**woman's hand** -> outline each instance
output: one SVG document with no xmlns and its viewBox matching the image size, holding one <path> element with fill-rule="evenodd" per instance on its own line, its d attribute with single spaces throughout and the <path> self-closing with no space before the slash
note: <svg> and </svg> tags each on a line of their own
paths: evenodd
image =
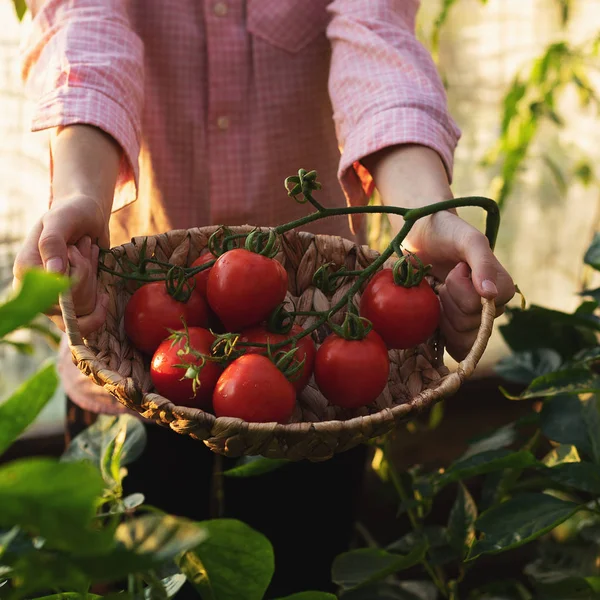
<svg viewBox="0 0 600 600">
<path fill-rule="evenodd" d="M 495 257 L 485 236 L 453 212 L 446 211 L 418 220 L 403 243 L 405 248 L 416 253 L 424 263 L 433 265 L 432 274 L 444 283 L 439 293 L 443 311 L 441 326 L 450 355 L 457 360 L 462 360 L 473 345 L 481 322 L 481 297 L 493 299 L 496 305 L 496 316 L 503 314 L 505 304 L 514 296 L 515 288 L 511 277 Z M 422 146 L 407 145 L 389 148 L 366 158 L 363 162 L 372 175 L 385 205 L 413 208 L 452 198 L 445 169 L 437 152 Z M 391 218 L 395 231 L 402 225 L 402 218 Z"/>
<path fill-rule="evenodd" d="M 109 243 L 108 223 L 120 157 L 120 149 L 112 139 L 98 129 L 82 125 L 76 125 L 57 130 L 52 139 L 53 175 L 52 188 L 53 199 L 50 208 L 31 230 L 18 254 L 13 268 L 15 285 L 19 285 L 26 270 L 33 267 L 40 267 L 52 272 L 65 273 L 75 279 L 72 292 L 81 331 L 85 335 L 97 330 L 105 320 L 108 297 L 97 293 L 98 244 L 108 247 Z M 64 331 L 64 324 L 56 306 L 46 314 Z"/>
</svg>

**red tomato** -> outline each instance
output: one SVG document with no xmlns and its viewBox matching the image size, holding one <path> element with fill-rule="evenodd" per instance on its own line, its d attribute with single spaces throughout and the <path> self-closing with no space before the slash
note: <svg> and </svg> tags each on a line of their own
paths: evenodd
<svg viewBox="0 0 600 600">
<path fill-rule="evenodd" d="M 194 277 L 196 284 L 196 289 L 202 293 L 202 294 L 206 295 L 207 285 L 208 280 L 212 267 L 199 272 Z M 211 252 L 207 252 L 194 261 L 191 265 L 191 267 L 197 267 L 202 265 L 215 259 L 215 257 Z"/>
<path fill-rule="evenodd" d="M 222 374 L 217 383 L 213 396 L 213 406 L 216 417 L 234 417 L 249 422 L 270 422 L 287 423 L 291 417 L 294 410 L 296 399 L 296 393 L 294 387 L 267 357 L 256 354 L 246 354 L 237 359 L 228 366 Z"/>
<path fill-rule="evenodd" d="M 361 316 L 371 321 L 374 330 L 379 333 L 389 348 L 400 349 L 412 348 L 426 341 L 434 332 L 439 325 L 440 315 L 440 304 L 438 298 L 426 280 L 422 280 L 418 286 L 405 288 L 394 283 L 392 269 L 384 269 L 378 273 L 371 279 L 361 298 L 360 309 Z"/>
<path fill-rule="evenodd" d="M 309 334 L 299 340 L 297 345 L 298 349 L 294 356 L 297 361 L 306 360 L 300 376 L 291 382 L 298 393 L 307 385 L 313 372 L 316 349 L 313 341 Z M 276 333 L 271 333 L 263 326 L 257 326 L 245 330 L 241 332 L 239 342 L 268 343 L 272 345 L 280 342 L 303 331 L 302 327 L 298 325 L 294 325 L 290 333 L 285 335 Z M 247 347 L 239 346 L 247 353 L 266 355 L 268 349 L 259 347 Z M 287 351 L 291 349 L 291 345 L 286 345 L 279 350 Z"/>
<path fill-rule="evenodd" d="M 208 302 L 228 331 L 238 331 L 264 321 L 270 314 L 285 298 L 288 281 L 287 274 L 282 265 L 273 259 L 242 249 L 234 249 L 221 255 L 210 270 L 207 289 Z"/>
<path fill-rule="evenodd" d="M 178 301 L 169 295 L 164 282 L 152 282 L 144 285 L 135 292 L 130 299 L 125 309 L 124 324 L 126 334 L 137 349 L 149 355 L 153 354 L 163 340 L 170 335 L 168 329 L 177 330 L 182 328 L 182 316 L 189 327 L 207 327 L 209 323 L 209 308 L 203 295 L 193 290 L 188 301 L 184 303 Z"/>
<path fill-rule="evenodd" d="M 187 369 L 175 365 L 188 364 L 201 365 L 201 360 L 192 354 L 178 356 L 177 352 L 185 347 L 184 341 L 177 342 L 173 345 L 172 340 L 164 340 L 156 350 L 151 363 L 151 378 L 157 392 L 177 405 L 199 408 L 206 408 L 210 406 L 211 398 L 222 369 L 218 363 L 206 361 L 198 376 L 199 382 L 194 393 L 192 379 L 184 378 Z M 208 330 L 191 326 L 188 330 L 189 336 L 189 344 L 192 349 L 202 354 L 209 355 L 214 337 Z"/>
<path fill-rule="evenodd" d="M 389 361 L 387 349 L 381 337 L 372 330 L 363 340 L 347 340 L 335 334 L 329 335 L 317 351 L 315 363 L 315 380 L 320 390 L 331 404 L 346 408 L 354 408 L 370 404 L 380 395 L 388 381 L 389 369 Z"/>
</svg>

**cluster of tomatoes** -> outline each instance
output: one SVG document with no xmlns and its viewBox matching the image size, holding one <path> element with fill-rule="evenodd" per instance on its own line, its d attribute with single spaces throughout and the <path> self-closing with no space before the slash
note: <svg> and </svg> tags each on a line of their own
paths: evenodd
<svg viewBox="0 0 600 600">
<path fill-rule="evenodd" d="M 162 281 L 147 282 L 133 294 L 126 307 L 124 322 L 126 334 L 137 349 L 151 358 L 151 378 L 156 391 L 176 404 L 211 411 L 218 417 L 234 417 L 250 422 L 289 422 L 296 405 L 296 398 L 314 374 L 316 385 L 331 404 L 346 408 L 354 408 L 372 403 L 383 391 L 389 376 L 388 349 L 413 347 L 429 338 L 438 325 L 440 309 L 437 297 L 424 279 L 409 287 L 398 285 L 391 268 L 382 270 L 371 279 L 362 295 L 359 315 L 349 312 L 343 327 L 336 327 L 317 350 L 311 337 L 296 323 L 284 333 L 269 330 L 268 319 L 284 302 L 288 286 L 288 276 L 282 265 L 268 256 L 243 248 L 235 248 L 224 252 L 217 258 L 209 251 L 194 262 L 192 267 L 215 263 L 175 287 Z"/>
</svg>

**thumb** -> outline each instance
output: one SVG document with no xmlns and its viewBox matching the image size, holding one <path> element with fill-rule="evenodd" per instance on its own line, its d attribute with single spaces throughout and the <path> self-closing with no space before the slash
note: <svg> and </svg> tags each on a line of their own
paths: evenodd
<svg viewBox="0 0 600 600">
<path fill-rule="evenodd" d="M 38 247 L 43 266 L 48 271 L 60 273 L 65 273 L 68 263 L 67 252 L 67 244 L 72 234 L 73 226 L 70 219 L 61 218 L 60 211 L 49 211 L 44 217 L 42 221 L 43 227 L 39 238 Z"/>
<path fill-rule="evenodd" d="M 498 274 L 502 268 L 498 261 L 492 252 L 487 239 L 483 234 L 479 234 L 470 238 L 464 249 L 464 257 L 471 270 L 471 276 L 473 284 L 478 294 L 482 297 L 489 299 L 495 299 L 498 295 L 498 290 L 497 286 Z"/>
</svg>

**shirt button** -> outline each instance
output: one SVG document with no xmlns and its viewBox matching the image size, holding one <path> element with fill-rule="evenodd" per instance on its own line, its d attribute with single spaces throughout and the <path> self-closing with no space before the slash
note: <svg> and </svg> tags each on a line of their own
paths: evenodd
<svg viewBox="0 0 600 600">
<path fill-rule="evenodd" d="M 223 17 L 227 15 L 228 11 L 228 7 L 226 3 L 224 2 L 218 2 L 214 5 L 213 10 L 215 15 L 219 17 Z"/>
<path fill-rule="evenodd" d="M 226 130 L 229 128 L 230 122 L 228 117 L 226 116 L 222 116 L 217 118 L 217 127 L 221 130 Z"/>
</svg>

